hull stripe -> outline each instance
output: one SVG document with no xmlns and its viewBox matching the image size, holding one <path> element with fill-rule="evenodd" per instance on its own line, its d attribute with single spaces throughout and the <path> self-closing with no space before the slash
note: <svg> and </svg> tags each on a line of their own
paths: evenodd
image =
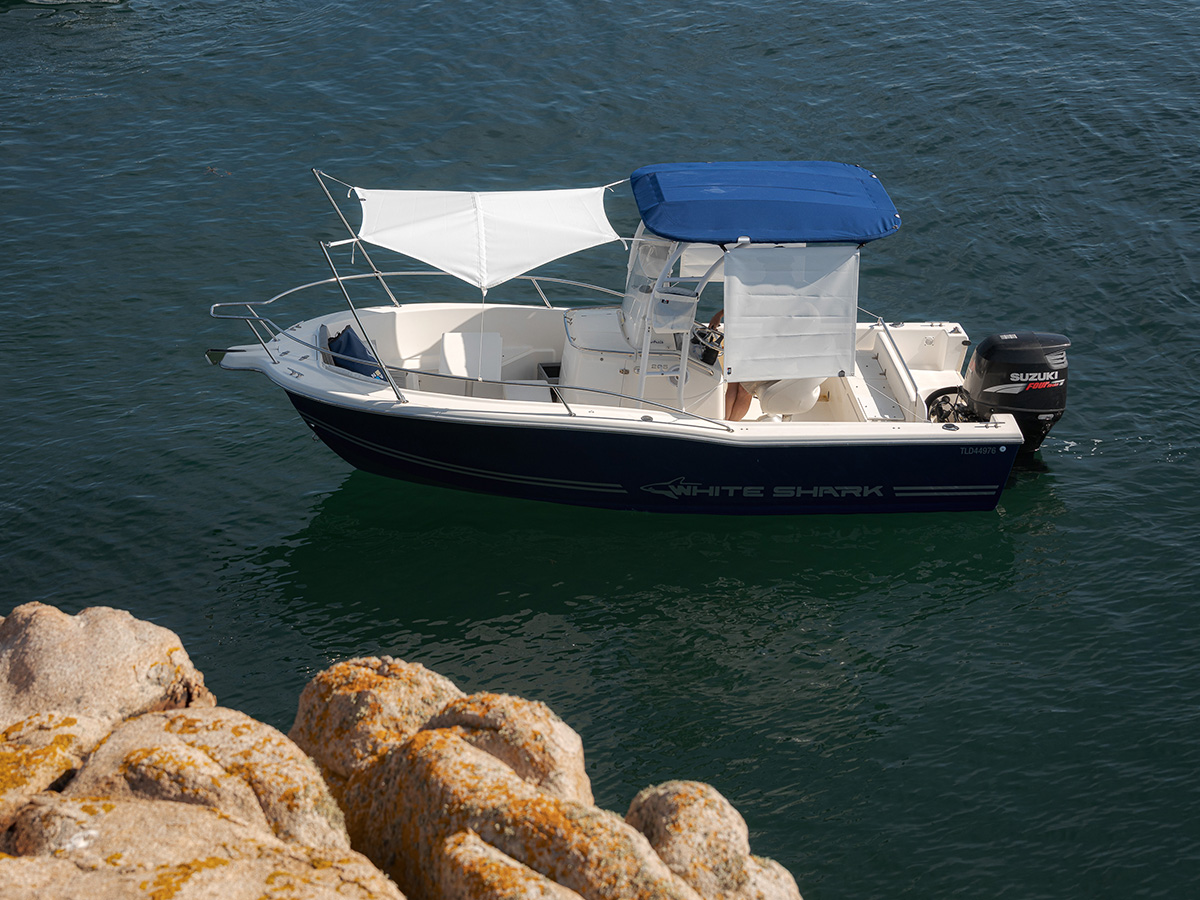
<svg viewBox="0 0 1200 900">
<path fill-rule="evenodd" d="M 951 486 L 897 486 L 893 488 L 896 497 L 943 496 L 982 496 L 992 494 L 999 490 L 1000 485 Z"/>
<path fill-rule="evenodd" d="M 460 465 L 430 459 L 365 440 L 355 435 L 309 417 L 311 423 L 345 441 L 371 450 L 376 453 L 398 459 L 408 463 L 457 474 L 522 484 L 563 489 L 621 494 L 627 493 L 624 487 L 618 484 L 563 480 L 533 476 L 520 476 Z"/>
</svg>

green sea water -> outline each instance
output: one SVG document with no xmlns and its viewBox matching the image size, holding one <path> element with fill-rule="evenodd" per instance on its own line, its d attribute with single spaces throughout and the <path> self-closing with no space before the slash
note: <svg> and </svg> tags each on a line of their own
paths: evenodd
<svg viewBox="0 0 1200 900">
<path fill-rule="evenodd" d="M 0 392 L 5 425 L 0 443 L 0 615 L 21 602 L 119 606 L 177 631 L 221 702 L 288 729 L 302 685 L 333 660 L 383 653 L 427 664 L 467 690 L 503 690 L 546 702 L 582 735 L 598 803 L 622 814 L 639 788 L 673 777 L 715 785 L 747 818 L 753 851 L 784 863 L 808 900 L 974 896 L 1029 898 L 1191 897 L 1200 878 L 1200 563 L 1200 364 L 1196 242 L 1200 227 L 1200 10 L 1194 4 L 881 2 L 632 4 L 383 2 L 35 4 L 0 0 Z M 341 236 L 309 168 L 369 186 L 437 189 L 552 188 L 608 183 L 655 162 L 786 158 L 856 162 L 879 174 L 905 219 L 901 232 L 863 253 L 863 305 L 892 319 L 954 318 L 974 337 L 1017 328 L 1064 332 L 1072 339 L 1069 411 L 1031 465 L 1017 469 L 995 513 L 777 519 L 655 517 L 488 498 L 386 481 L 351 470 L 317 442 L 265 378 L 207 367 L 203 350 L 247 341 L 249 333 L 207 315 L 212 302 L 260 299 L 327 274 L 316 242 Z M 624 260 L 593 252 L 557 273 L 619 283 Z"/>
</svg>

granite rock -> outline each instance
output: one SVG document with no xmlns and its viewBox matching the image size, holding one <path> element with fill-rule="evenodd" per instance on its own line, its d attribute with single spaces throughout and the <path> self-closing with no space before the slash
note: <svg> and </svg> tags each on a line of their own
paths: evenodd
<svg viewBox="0 0 1200 900">
<path fill-rule="evenodd" d="M 331 666 L 312 679 L 301 694 L 296 718 L 288 736 L 315 760 L 336 796 L 350 775 L 376 764 L 381 756 L 419 730 L 431 716 L 440 711 L 446 703 L 464 695 L 451 681 L 417 663 L 410 663 L 384 656 L 353 659 Z"/>
<path fill-rule="evenodd" d="M 31 716 L 53 711 L 64 716 L 84 715 L 113 723 L 148 711 L 215 705 L 215 700 L 173 631 L 136 619 L 129 612 L 103 607 L 91 607 L 72 617 L 53 607 L 35 602 L 19 606 L 0 622 L 0 726 L 7 726 Z"/>
<path fill-rule="evenodd" d="M 123 900 L 138 896 L 137 885 L 140 880 L 114 870 L 82 870 L 69 860 L 49 857 L 22 857 L 0 856 L 0 896 L 8 900 Z"/>
<path fill-rule="evenodd" d="M 387 658 L 351 660 L 320 674 L 306 690 L 291 736 L 317 759 L 342 806 L 353 845 L 391 875 L 406 893 L 431 900 L 533 897 L 614 900 L 677 898 L 681 900 L 801 900 L 793 879 L 780 865 L 751 855 L 747 830 L 741 816 L 713 787 L 695 782 L 672 782 L 643 792 L 633 803 L 627 821 L 594 805 L 580 737 L 545 705 L 505 694 L 467 694 L 424 667 Z"/>
<path fill-rule="evenodd" d="M 586 804 L 593 804 L 590 781 L 585 771 L 583 746 L 580 737 L 543 703 L 503 694 L 477 693 L 450 702 L 424 725 L 426 729 L 452 729 L 468 742 L 502 761 L 524 780 L 556 796 Z"/>
<path fill-rule="evenodd" d="M 582 900 L 580 895 L 562 886 L 518 862 L 485 842 L 476 833 L 469 831 L 452 834 L 444 843 L 441 856 L 442 866 L 439 879 L 439 900 Z"/>
<path fill-rule="evenodd" d="M 396 885 L 349 845 L 342 815 L 313 762 L 280 732 L 233 710 L 219 709 L 174 633 L 120 611 L 96 606 L 72 617 L 44 604 L 30 603 L 17 608 L 0 621 L 0 893 L 7 900 L 105 900 L 134 897 L 182 900 L 257 900 L 274 897 L 296 900 L 404 900 Z"/>
<path fill-rule="evenodd" d="M 7 900 L 105 900 L 135 896 L 180 900 L 261 898 L 403 900 L 401 889 L 426 900 L 800 900 L 794 881 L 781 865 L 752 855 L 742 817 L 713 787 L 695 782 L 669 782 L 639 793 L 625 819 L 595 806 L 579 736 L 543 704 L 504 694 L 465 694 L 449 680 L 417 664 L 380 656 L 351 660 L 326 669 L 305 688 L 289 737 L 234 710 L 217 708 L 175 634 L 120 611 L 97 607 L 72 616 L 33 602 L 0 619 L 0 895 Z M 367 857 L 396 878 L 398 888 Z"/>
<path fill-rule="evenodd" d="M 0 858 L 0 896 L 50 898 L 87 897 L 91 900 L 134 897 L 241 900 L 277 897 L 294 900 L 403 900 L 403 894 L 362 856 L 349 850 L 316 849 L 281 841 L 263 830 L 242 824 L 213 809 L 192 804 L 156 801 L 71 798 L 44 793 L 23 809 L 16 819 L 12 843 L 21 858 Z"/>
<path fill-rule="evenodd" d="M 7 830 L 17 812 L 36 794 L 70 779 L 85 758 L 108 732 L 108 722 L 83 715 L 62 715 L 53 711 L 28 716 L 0 731 L 0 835 Z"/>
<path fill-rule="evenodd" d="M 454 868 L 447 856 L 455 834 L 471 832 L 507 858 L 590 900 L 697 900 L 697 894 L 658 858 L 645 837 L 615 815 L 591 805 L 557 797 L 523 780 L 508 765 L 472 744 L 451 729 L 424 729 L 387 755 L 380 765 L 355 777 L 370 780 L 374 804 L 355 815 L 347 810 L 348 823 L 357 847 L 390 874 L 404 891 L 418 897 L 436 898 L 465 878 L 446 874 Z"/>
<path fill-rule="evenodd" d="M 123 723 L 90 757 L 63 793 L 70 797 L 164 800 L 207 806 L 287 842 L 317 848 L 350 849 L 343 816 L 312 761 L 279 731 L 239 712 L 221 707 L 146 714 Z"/>
<path fill-rule="evenodd" d="M 646 836 L 653 848 L 670 869 L 682 878 L 707 900 L 800 900 L 800 893 L 790 873 L 776 862 L 751 855 L 746 822 L 733 806 L 713 786 L 693 781 L 672 781 L 642 790 L 633 800 L 626 817 L 628 823 Z"/>
</svg>

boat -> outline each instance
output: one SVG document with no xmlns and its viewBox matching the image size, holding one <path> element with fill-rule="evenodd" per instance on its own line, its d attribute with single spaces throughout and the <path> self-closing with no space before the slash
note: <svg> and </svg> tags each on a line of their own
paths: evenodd
<svg viewBox="0 0 1200 900">
<path fill-rule="evenodd" d="M 734 515 L 994 510 L 1017 459 L 1034 452 L 1065 410 L 1068 338 L 1056 333 L 1014 330 L 985 337 L 963 370 L 970 339 L 959 322 L 897 322 L 859 309 L 859 269 L 864 247 L 897 231 L 901 217 L 877 176 L 860 166 L 828 161 L 659 163 L 639 168 L 625 181 L 590 188 L 483 192 L 362 188 L 312 170 L 349 236 L 318 243 L 331 276 L 264 299 L 216 303 L 211 315 L 247 322 L 254 342 L 208 352 L 209 361 L 226 369 L 258 371 L 282 388 L 311 431 L 352 467 L 405 481 L 532 500 L 635 511 Z M 608 287 L 534 271 L 585 250 L 588 261 L 617 244 L 625 278 Z M 332 311 L 280 327 L 276 310 L 316 293 L 335 302 Z M 618 235 L 605 207 L 623 201 L 640 219 L 630 235 Z M 403 257 L 404 265 L 375 263 L 381 250 Z"/>
</svg>

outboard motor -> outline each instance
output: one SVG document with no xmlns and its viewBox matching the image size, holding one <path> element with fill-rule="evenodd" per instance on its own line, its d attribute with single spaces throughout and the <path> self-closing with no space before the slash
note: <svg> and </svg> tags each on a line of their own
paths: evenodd
<svg viewBox="0 0 1200 900">
<path fill-rule="evenodd" d="M 1067 350 L 1071 345 L 1069 338 L 1059 334 L 1035 332 L 1018 332 L 988 335 L 975 349 L 965 375 L 962 390 L 969 415 L 985 422 L 995 413 L 1008 413 L 1013 415 L 1023 434 L 1022 454 L 1036 451 L 1053 425 L 1062 417 L 1066 406 L 1067 380 Z"/>
</svg>

